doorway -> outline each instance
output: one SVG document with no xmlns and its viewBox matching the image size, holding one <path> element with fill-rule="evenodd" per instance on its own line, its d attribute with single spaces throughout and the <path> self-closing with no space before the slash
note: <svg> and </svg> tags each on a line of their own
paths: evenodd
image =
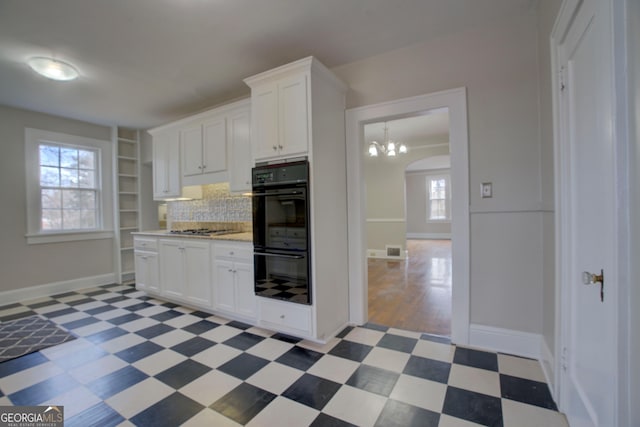
<svg viewBox="0 0 640 427">
<path fill-rule="evenodd" d="M 450 127 L 449 138 L 451 157 L 451 167 L 454 172 L 451 177 L 452 187 L 456 189 L 457 196 L 452 201 L 452 258 L 454 267 L 452 279 L 452 304 L 451 337 L 453 343 L 468 344 L 469 336 L 469 184 L 466 89 L 461 88 L 352 109 L 346 112 L 347 162 L 350 166 L 347 172 L 349 219 L 349 251 L 351 268 L 349 280 L 350 302 L 350 321 L 355 324 L 365 324 L 368 320 L 368 289 L 365 186 L 363 178 L 363 154 L 366 149 L 364 134 L 364 126 L 369 123 L 415 116 L 437 109 L 447 108 L 449 112 Z"/>
</svg>

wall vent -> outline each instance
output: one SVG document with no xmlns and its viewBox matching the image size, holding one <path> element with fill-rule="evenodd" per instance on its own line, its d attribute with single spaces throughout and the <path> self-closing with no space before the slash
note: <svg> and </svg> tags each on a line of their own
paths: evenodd
<svg viewBox="0 0 640 427">
<path fill-rule="evenodd" d="M 392 258 L 400 258 L 402 253 L 402 249 L 401 246 L 385 245 L 386 251 L 386 256 Z"/>
</svg>

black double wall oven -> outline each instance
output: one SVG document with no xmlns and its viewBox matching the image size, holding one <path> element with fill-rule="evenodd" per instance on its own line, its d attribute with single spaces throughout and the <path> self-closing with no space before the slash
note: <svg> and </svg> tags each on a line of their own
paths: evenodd
<svg viewBox="0 0 640 427">
<path fill-rule="evenodd" d="M 252 171 L 252 193 L 255 293 L 259 296 L 278 299 L 303 304 L 311 304 L 310 256 L 308 187 L 309 175 L 308 160 L 295 162 L 256 166 Z"/>
</svg>

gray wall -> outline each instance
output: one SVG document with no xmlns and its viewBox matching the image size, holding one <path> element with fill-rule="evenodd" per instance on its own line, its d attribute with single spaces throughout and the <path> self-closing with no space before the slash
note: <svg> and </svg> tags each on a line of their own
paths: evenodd
<svg viewBox="0 0 640 427">
<path fill-rule="evenodd" d="M 444 169 L 446 170 L 420 171 L 405 172 L 406 192 L 406 231 L 409 238 L 416 234 L 421 239 L 420 235 L 428 235 L 422 238 L 429 238 L 429 235 L 441 235 L 446 236 L 451 234 L 451 222 L 431 222 L 427 221 L 427 203 L 428 195 L 427 177 L 439 174 L 450 174 L 450 169 Z"/>
<path fill-rule="evenodd" d="M 44 114 L 0 106 L 0 145 L 3 151 L 0 161 L 0 201 L 0 219 L 2 226 L 2 237 L 0 241 L 0 292 L 38 285 L 108 274 L 114 272 L 114 257 L 113 239 L 93 240 L 46 244 L 27 245 L 25 236 L 26 232 L 25 169 L 24 127 L 28 127 L 105 140 L 111 140 L 111 128 Z"/>
<path fill-rule="evenodd" d="M 497 23 L 487 28 L 478 28 L 396 50 L 333 69 L 350 87 L 348 108 L 360 106 L 465 86 L 468 94 L 469 147 L 470 163 L 471 283 L 471 323 L 541 334 L 543 330 L 544 267 L 543 258 L 543 210 L 541 180 L 542 170 L 539 115 L 540 108 L 551 109 L 551 105 L 540 106 L 538 46 L 539 42 L 536 3 L 529 12 L 508 22 Z M 493 182 L 494 198 L 482 199 L 479 192 L 481 182 Z"/>
</svg>

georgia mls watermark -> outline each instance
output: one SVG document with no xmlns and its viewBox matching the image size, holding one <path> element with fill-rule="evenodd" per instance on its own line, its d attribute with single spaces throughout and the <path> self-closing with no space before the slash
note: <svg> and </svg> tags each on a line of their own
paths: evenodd
<svg viewBox="0 0 640 427">
<path fill-rule="evenodd" d="M 64 427 L 64 406 L 0 406 L 0 427 Z"/>
</svg>

